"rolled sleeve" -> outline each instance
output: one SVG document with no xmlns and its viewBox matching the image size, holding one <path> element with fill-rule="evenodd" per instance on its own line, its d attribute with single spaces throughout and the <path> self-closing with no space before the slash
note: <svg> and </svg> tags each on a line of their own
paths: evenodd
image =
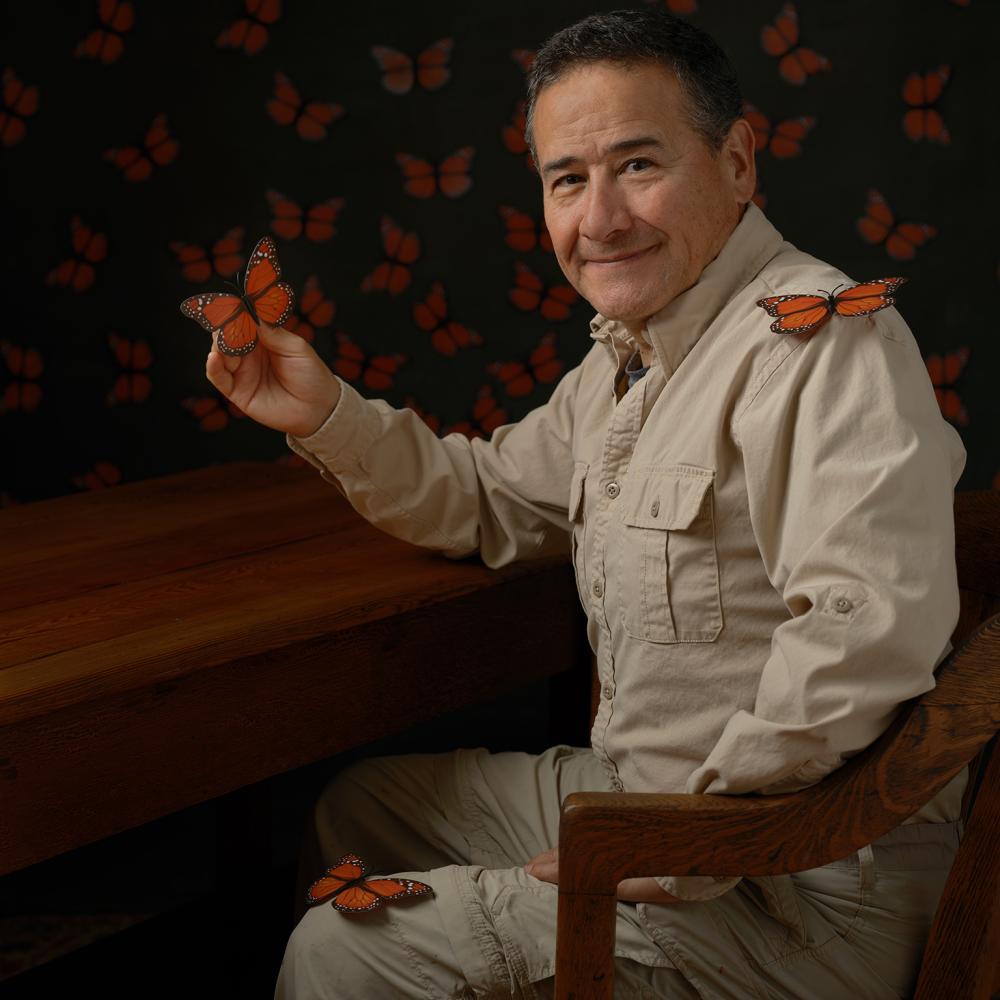
<svg viewBox="0 0 1000 1000">
<path fill-rule="evenodd" d="M 288 446 L 320 471 L 364 518 L 383 531 L 408 542 L 441 551 L 448 558 L 462 558 L 478 552 L 485 563 L 494 568 L 522 559 L 570 553 L 568 498 L 573 469 L 572 442 L 575 400 L 582 365 L 575 367 L 560 380 L 547 403 L 534 409 L 519 421 L 495 428 L 489 441 L 455 432 L 440 439 L 411 408 L 396 409 L 381 399 L 367 399 L 340 378 L 341 396 L 327 420 L 309 437 L 285 436 Z"/>
<path fill-rule="evenodd" d="M 706 760 L 688 779 L 687 791 L 709 793 L 784 792 L 811 785 L 880 736 L 903 702 L 934 687 L 933 671 L 947 652 L 959 611 L 954 545 L 953 490 L 967 457 L 957 432 L 942 418 L 917 344 L 894 309 L 865 320 L 832 320 L 794 348 L 735 424 L 745 466 L 752 528 L 771 583 L 782 595 L 791 617 L 775 629 L 752 711 L 733 714 Z"/>
</svg>

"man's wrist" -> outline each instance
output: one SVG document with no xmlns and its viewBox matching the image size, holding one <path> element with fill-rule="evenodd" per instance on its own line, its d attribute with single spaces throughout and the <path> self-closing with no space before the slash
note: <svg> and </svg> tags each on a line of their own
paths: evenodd
<svg viewBox="0 0 1000 1000">
<path fill-rule="evenodd" d="M 300 438 L 306 438 L 317 432 L 329 419 L 338 406 L 342 392 L 340 384 L 334 377 L 332 384 L 332 398 L 321 407 L 317 408 L 316 412 L 322 415 L 318 419 L 314 418 L 305 423 L 307 428 L 304 432 L 294 431 L 288 431 L 294 436 Z"/>
</svg>

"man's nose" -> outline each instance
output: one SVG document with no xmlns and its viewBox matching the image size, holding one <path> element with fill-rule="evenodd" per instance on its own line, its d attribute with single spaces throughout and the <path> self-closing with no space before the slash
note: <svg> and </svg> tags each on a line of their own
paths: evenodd
<svg viewBox="0 0 1000 1000">
<path fill-rule="evenodd" d="M 579 229 L 580 234 L 587 239 L 599 243 L 611 242 L 620 233 L 628 229 L 631 223 L 631 217 L 621 188 L 610 178 L 595 176 L 589 180 L 585 194 L 585 203 Z"/>
</svg>

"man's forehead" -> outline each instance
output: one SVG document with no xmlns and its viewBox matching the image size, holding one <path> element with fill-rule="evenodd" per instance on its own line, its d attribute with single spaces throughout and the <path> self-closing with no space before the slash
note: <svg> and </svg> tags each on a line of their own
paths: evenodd
<svg viewBox="0 0 1000 1000">
<path fill-rule="evenodd" d="M 572 147 L 603 151 L 622 141 L 651 136 L 664 143 L 682 123 L 679 111 L 679 85 L 672 71 L 658 64 L 642 63 L 633 67 L 601 62 L 574 67 L 541 91 L 536 101 L 534 119 L 534 137 L 542 159 L 570 154 Z"/>
</svg>

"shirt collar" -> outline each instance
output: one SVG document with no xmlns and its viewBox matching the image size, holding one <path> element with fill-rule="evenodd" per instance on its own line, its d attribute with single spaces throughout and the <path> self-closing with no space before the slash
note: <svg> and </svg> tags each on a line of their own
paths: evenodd
<svg viewBox="0 0 1000 1000">
<path fill-rule="evenodd" d="M 776 253 L 783 238 L 757 206 L 751 201 L 720 253 L 704 269 L 698 281 L 648 320 L 646 339 L 650 342 L 666 376 L 670 376 L 730 299 L 747 284 Z M 605 343 L 617 368 L 637 350 L 639 345 L 623 324 L 597 313 L 590 323 L 591 339 Z"/>
</svg>

